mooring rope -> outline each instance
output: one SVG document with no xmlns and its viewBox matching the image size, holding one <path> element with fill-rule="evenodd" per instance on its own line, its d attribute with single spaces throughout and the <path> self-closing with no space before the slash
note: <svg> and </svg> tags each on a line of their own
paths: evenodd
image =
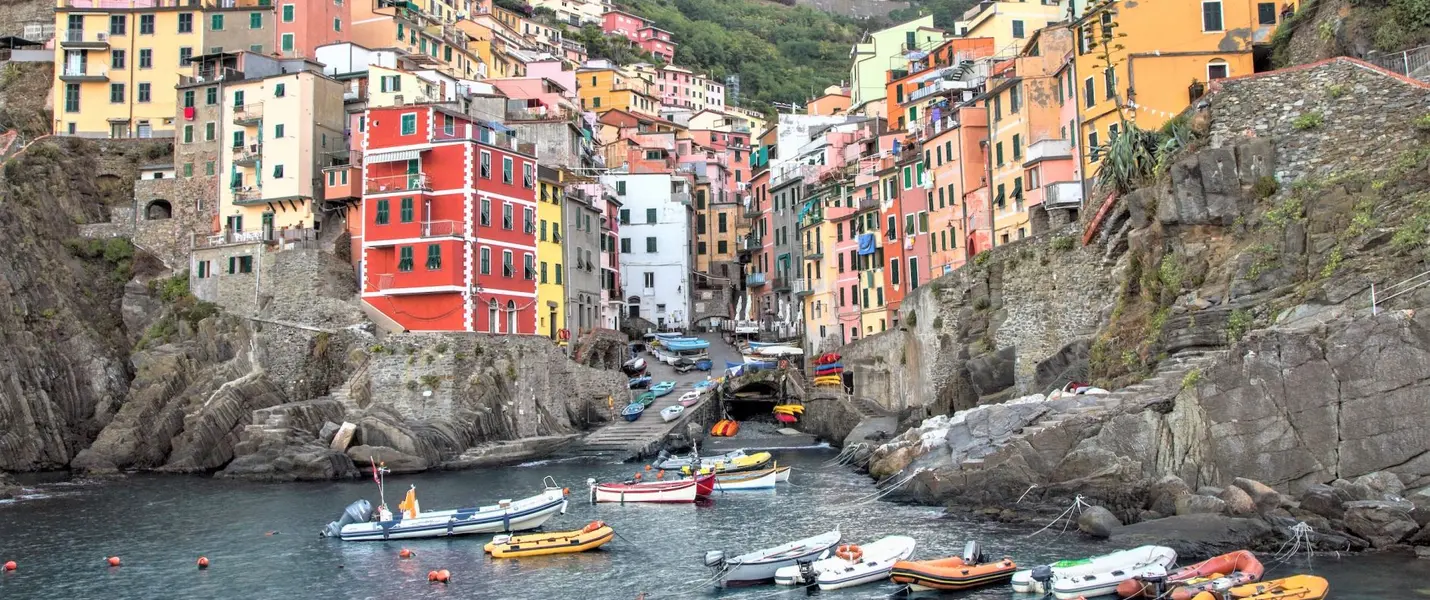
<svg viewBox="0 0 1430 600">
<path fill-rule="evenodd" d="M 1075 518 L 1068 515 L 1075 512 L 1080 516 L 1083 507 L 1090 508 L 1092 507 L 1084 501 L 1082 495 L 1077 495 L 1074 499 L 1073 504 L 1059 515 L 1047 525 L 1040 529 L 1024 537 L 1032 537 L 1050 528 L 1055 525 L 1065 517 L 1068 517 L 1068 521 L 1064 525 L 1064 534 Z"/>
</svg>

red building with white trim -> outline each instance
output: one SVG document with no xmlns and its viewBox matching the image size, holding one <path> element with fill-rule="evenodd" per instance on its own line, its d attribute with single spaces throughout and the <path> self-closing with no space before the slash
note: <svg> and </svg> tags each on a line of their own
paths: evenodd
<svg viewBox="0 0 1430 600">
<path fill-rule="evenodd" d="M 536 160 L 531 153 L 520 152 L 510 129 L 435 105 L 417 105 L 369 109 L 366 113 L 368 128 L 363 147 L 362 239 L 360 265 L 363 300 L 410 331 L 465 331 L 536 334 Z"/>
</svg>

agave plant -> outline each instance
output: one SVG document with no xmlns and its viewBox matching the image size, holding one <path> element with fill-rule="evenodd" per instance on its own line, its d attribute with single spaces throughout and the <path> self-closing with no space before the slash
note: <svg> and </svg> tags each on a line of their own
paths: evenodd
<svg viewBox="0 0 1430 600">
<path fill-rule="evenodd" d="M 1098 172 L 1099 184 L 1106 189 L 1126 193 L 1153 180 L 1158 174 L 1166 171 L 1175 157 L 1184 149 L 1195 141 L 1195 134 L 1184 117 L 1170 121 L 1159 130 L 1145 130 L 1130 122 L 1124 123 L 1125 129 L 1100 148 L 1102 160 Z"/>
</svg>

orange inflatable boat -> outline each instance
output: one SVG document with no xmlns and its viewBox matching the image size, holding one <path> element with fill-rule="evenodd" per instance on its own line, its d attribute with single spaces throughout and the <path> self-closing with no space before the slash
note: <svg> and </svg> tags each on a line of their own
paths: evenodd
<svg viewBox="0 0 1430 600">
<path fill-rule="evenodd" d="M 1327 597 L 1329 586 L 1327 579 L 1310 575 L 1294 575 L 1285 578 L 1233 587 L 1223 592 L 1203 591 L 1194 596 L 1191 600 L 1321 600 Z"/>
<path fill-rule="evenodd" d="M 892 581 L 909 585 L 911 590 L 917 591 L 934 590 L 965 590 L 1009 581 L 1017 569 L 1016 564 L 1008 557 L 995 562 L 986 562 L 976 542 L 969 542 L 963 556 L 925 561 L 900 561 L 894 564 L 891 574 Z"/>
<path fill-rule="evenodd" d="M 1168 598 L 1172 600 L 1189 600 L 1205 591 L 1224 590 L 1260 581 L 1264 572 L 1263 564 L 1249 550 L 1240 550 L 1212 558 L 1171 572 L 1162 577 L 1136 577 L 1122 582 L 1116 590 L 1120 598 Z"/>
</svg>

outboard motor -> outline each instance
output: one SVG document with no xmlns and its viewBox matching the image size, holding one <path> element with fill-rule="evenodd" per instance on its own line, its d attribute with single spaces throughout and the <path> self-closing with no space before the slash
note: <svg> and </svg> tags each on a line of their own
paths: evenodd
<svg viewBox="0 0 1430 600">
<path fill-rule="evenodd" d="M 348 524 L 368 522 L 373 514 L 371 503 L 365 499 L 359 499 L 348 506 L 339 520 L 328 524 L 319 534 L 326 537 L 339 537 L 342 528 Z"/>
<path fill-rule="evenodd" d="M 798 563 L 799 573 L 799 578 L 798 583 L 803 584 L 809 584 L 817 581 L 818 577 L 813 568 L 813 561 L 803 561 Z"/>
<path fill-rule="evenodd" d="M 984 563 L 986 558 L 982 551 L 978 541 L 967 541 L 961 558 L 966 565 L 975 565 Z"/>
<path fill-rule="evenodd" d="M 1155 597 L 1161 597 L 1168 591 L 1166 582 L 1168 575 L 1167 570 L 1159 565 L 1152 565 L 1147 568 L 1135 578 L 1144 587 L 1144 595 L 1146 591 L 1153 591 Z"/>
<path fill-rule="evenodd" d="M 1053 570 L 1051 565 L 1037 565 L 1031 571 L 1031 578 L 1041 586 L 1041 591 L 1048 595 L 1052 595 L 1052 588 Z"/>
<path fill-rule="evenodd" d="M 725 564 L 725 552 L 717 550 L 715 551 L 708 551 L 705 556 L 704 563 L 707 567 L 716 568 L 723 568 Z"/>
</svg>

